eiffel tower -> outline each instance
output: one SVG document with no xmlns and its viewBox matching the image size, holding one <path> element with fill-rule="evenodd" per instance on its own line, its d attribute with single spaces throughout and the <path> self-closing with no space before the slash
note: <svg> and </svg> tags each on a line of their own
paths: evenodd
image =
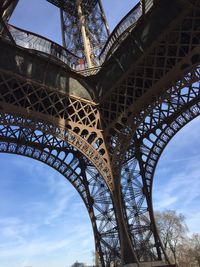
<svg viewBox="0 0 200 267">
<path fill-rule="evenodd" d="M 200 74 L 200 0 L 140 0 L 121 21 L 110 34 L 101 0 L 48 0 L 60 10 L 62 39 L 62 46 L 37 34 L 21 29 L 9 24 L 9 19 L 17 4 L 18 0 L 3 0 L 0 5 L 1 18 L 0 23 L 0 152 L 22 155 L 45 163 L 60 172 L 74 187 L 80 195 L 88 211 L 93 229 L 98 266 L 127 266 L 131 267 L 172 266 L 164 249 L 156 227 L 152 201 L 152 187 L 155 168 L 165 147 L 179 130 L 200 114 L 199 82 Z"/>
</svg>

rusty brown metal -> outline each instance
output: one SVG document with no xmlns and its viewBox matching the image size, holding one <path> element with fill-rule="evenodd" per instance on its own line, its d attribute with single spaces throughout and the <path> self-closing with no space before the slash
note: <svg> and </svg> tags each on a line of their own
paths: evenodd
<svg viewBox="0 0 200 267">
<path fill-rule="evenodd" d="M 200 114 L 200 68 L 200 35 L 199 20 L 200 14 L 199 1 L 180 0 L 164 1 L 140 1 L 143 5 L 148 4 L 148 8 L 139 4 L 119 24 L 117 29 L 111 35 L 105 48 L 103 58 L 104 64 L 97 68 L 80 71 L 70 65 L 70 58 L 78 58 L 64 49 L 67 60 L 63 61 L 56 44 L 40 36 L 29 33 L 37 44 L 39 41 L 48 47 L 54 46 L 54 55 L 51 49 L 47 50 L 35 46 L 31 49 L 24 44 L 26 39 L 30 46 L 29 34 L 25 31 L 17 29 L 23 41 L 23 45 L 18 41 L 17 46 L 2 34 L 0 40 L 0 152 L 19 154 L 44 162 L 61 173 L 71 182 L 82 198 L 88 210 L 94 233 L 96 254 L 102 266 L 116 266 L 130 264 L 140 266 L 140 262 L 169 262 L 158 234 L 154 217 L 152 199 L 152 185 L 155 168 L 164 148 L 179 130 Z M 129 24 L 121 34 L 120 32 L 127 20 Z M 10 35 L 17 32 L 10 27 Z M 115 33 L 120 34 L 119 39 Z"/>
</svg>

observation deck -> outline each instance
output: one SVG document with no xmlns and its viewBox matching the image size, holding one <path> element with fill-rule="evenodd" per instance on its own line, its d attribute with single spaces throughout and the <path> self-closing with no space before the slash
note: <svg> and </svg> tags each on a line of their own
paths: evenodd
<svg viewBox="0 0 200 267">
<path fill-rule="evenodd" d="M 7 17 L 1 16 L 0 27 L 0 107 L 1 120 L 0 140 L 3 145 L 1 151 L 23 155 L 38 159 L 53 167 L 69 179 L 80 194 L 87 207 L 93 228 L 96 250 L 102 267 L 113 265 L 114 266 L 164 266 L 162 260 L 169 262 L 161 244 L 155 223 L 152 201 L 152 192 L 153 178 L 158 161 L 164 149 L 173 136 L 192 119 L 200 114 L 200 44 L 200 0 L 141 0 L 119 23 L 108 38 L 100 4 L 95 6 L 96 1 L 50 1 L 61 8 L 61 23 L 64 42 L 62 46 L 39 35 L 8 24 L 8 18 L 12 10 L 7 13 Z M 86 12 L 91 12 L 89 16 L 85 16 L 82 11 L 87 6 Z M 71 14 L 77 2 L 78 18 L 76 11 Z M 98 63 L 96 68 L 89 68 L 95 65 L 96 58 Z M 9 0 L 10 4 L 18 1 Z M 100 34 L 98 29 L 104 29 Z M 87 57 L 91 60 L 91 66 Z"/>
<path fill-rule="evenodd" d="M 34 50 L 38 52 L 47 54 L 54 60 L 58 60 L 67 65 L 74 71 L 81 73 L 84 76 L 94 75 L 101 69 L 101 65 L 111 57 L 114 52 L 115 52 L 122 42 L 130 33 L 136 26 L 142 16 L 142 4 L 140 1 L 118 24 L 110 35 L 106 43 L 96 61 L 98 65 L 93 68 L 88 69 L 85 63 L 81 63 L 81 58 L 62 46 L 44 37 L 32 32 L 16 27 L 12 25 L 8 25 L 8 29 L 13 39 L 17 45 L 30 50 Z M 56 0 L 46 0 L 49 2 L 64 10 L 66 12 L 73 16 L 78 16 L 77 11 L 77 7 L 75 9 L 76 1 L 64 0 L 66 1 Z M 84 0 L 83 3 L 83 8 L 85 13 L 90 13 L 94 7 L 97 3 L 97 0 Z M 0 37 L 9 39 L 3 31 Z M 148 4 L 148 12 L 152 5 Z"/>
<path fill-rule="evenodd" d="M 81 58 L 71 52 L 62 46 L 42 36 L 19 28 L 8 24 L 8 30 L 16 45 L 45 58 L 49 61 L 56 62 L 69 70 L 82 76 L 92 76 L 85 81 L 92 87 L 95 88 L 97 98 L 112 85 L 113 87 L 113 80 L 117 81 L 124 72 L 129 69 L 131 64 L 143 53 L 144 45 L 148 47 L 153 39 L 151 38 L 156 32 L 160 33 L 165 25 L 167 26 L 170 20 L 174 18 L 179 8 L 178 1 L 171 5 L 166 6 L 166 1 L 164 0 L 161 3 L 153 6 L 154 1 L 149 1 L 145 13 L 143 11 L 142 0 L 121 20 L 110 35 L 98 58 L 98 66 L 89 69 L 81 63 Z M 59 7 L 63 8 L 71 13 L 70 8 L 74 8 L 75 2 L 68 1 L 48 0 Z M 93 7 L 97 1 L 83 1 L 85 8 Z M 1 38 L 5 39 L 11 43 L 11 40 L 4 30 L 1 34 Z M 165 19 L 164 14 L 166 9 L 170 12 L 170 16 Z M 149 27 L 149 34 L 143 38 L 142 35 L 144 35 L 147 27 Z M 156 30 L 152 23 L 156 18 L 157 28 Z M 143 16 L 148 17 L 148 22 L 144 23 Z M 123 48 L 128 44 L 129 48 L 125 49 Z M 130 48 L 133 54 L 130 58 Z M 95 81 L 92 77 L 96 74 Z M 129 39 L 134 40 L 131 43 Z M 163 17 L 159 15 L 163 13 Z M 83 94 L 79 94 L 80 97 Z"/>
<path fill-rule="evenodd" d="M 79 63 L 80 58 L 69 51 L 62 46 L 50 40 L 49 39 L 39 35 L 23 29 L 21 29 L 12 25 L 9 25 L 8 28 L 16 44 L 17 45 L 26 49 L 28 49 L 36 52 L 45 54 L 51 57 L 52 60 L 56 60 L 66 65 L 72 69 L 73 70 L 78 71 Z"/>
</svg>

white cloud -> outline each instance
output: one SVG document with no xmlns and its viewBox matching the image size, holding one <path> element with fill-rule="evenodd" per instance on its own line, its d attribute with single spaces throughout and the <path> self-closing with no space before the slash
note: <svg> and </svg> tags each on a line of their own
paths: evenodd
<svg viewBox="0 0 200 267">
<path fill-rule="evenodd" d="M 200 177 L 199 160 L 200 162 L 199 145 L 200 119 L 195 120 L 180 132 L 169 144 L 161 157 L 157 167 L 154 179 L 153 197 L 154 201 L 154 210 L 173 209 L 184 214 L 186 218 L 186 223 L 188 224 L 190 231 L 196 231 L 200 232 L 199 221 L 200 181 Z"/>
<path fill-rule="evenodd" d="M 64 197 L 63 197 L 60 199 L 56 201 L 58 202 L 54 203 L 54 207 L 51 208 L 49 213 L 45 219 L 45 224 L 51 224 L 53 221 L 54 220 L 62 216 L 63 214 L 64 216 L 64 212 L 66 209 L 70 204 L 69 203 L 69 197 L 68 196 Z"/>
<path fill-rule="evenodd" d="M 65 247 L 69 247 L 70 243 L 70 240 L 66 239 L 60 240 L 46 241 L 42 240 L 38 239 L 40 240 L 33 240 L 24 244 L 14 247 L 6 248 L 1 250 L 1 254 L 0 257 L 12 257 L 16 256 L 20 257 L 23 255 L 29 255 L 29 257 L 43 255 L 51 253 L 61 249 Z"/>
<path fill-rule="evenodd" d="M 157 204 L 159 208 L 167 208 L 171 205 L 177 202 L 181 203 L 181 206 L 186 206 L 192 203 L 200 194 L 199 187 L 200 189 L 200 171 L 199 167 L 198 162 L 194 161 L 195 162 L 191 162 L 182 170 L 178 171 L 170 177 L 162 177 L 162 179 L 160 179 L 159 190 L 154 190 L 155 199 L 155 207 Z M 162 186 L 162 180 L 165 180 L 163 184 Z M 155 177 L 156 180 L 159 177 Z"/>
<path fill-rule="evenodd" d="M 10 244 L 24 244 L 25 240 L 32 234 L 36 231 L 39 226 L 36 224 L 23 222 L 20 218 L 8 217 L 6 219 L 6 217 L 2 219 L 0 219 L 0 229 L 1 236 L 0 240 L 0 245 L 3 246 L 1 243 L 3 241 L 5 245 Z"/>
<path fill-rule="evenodd" d="M 0 267 L 4 267 L 1 264 L 4 260 L 10 261 L 10 259 L 15 258 L 22 264 L 22 262 L 38 259 L 41 257 L 47 259 L 45 260 L 51 261 L 51 257 L 53 259 L 59 254 L 61 258 L 66 257 L 66 261 L 72 261 L 72 262 L 81 257 L 85 256 L 85 258 L 91 258 L 91 251 L 94 250 L 94 242 L 93 238 L 91 234 L 92 230 L 88 222 L 82 221 L 78 221 L 72 225 L 67 229 L 65 229 L 61 238 L 57 238 L 54 236 L 50 236 L 33 239 L 25 239 L 23 243 L 7 244 L 1 246 L 0 260 Z M 63 225 L 63 227 L 67 228 L 67 225 Z M 17 266 L 16 263 L 12 266 Z M 59 231 L 63 230 L 59 228 Z"/>
<path fill-rule="evenodd" d="M 191 233 L 200 233 L 200 228 L 199 224 L 200 220 L 200 211 L 198 212 L 187 212 L 186 217 L 187 215 L 187 224 L 189 225 L 189 229 Z"/>
<path fill-rule="evenodd" d="M 21 170 L 25 175 L 25 179 L 20 179 L 17 185 L 21 186 L 15 189 L 11 186 L 10 191 L 11 198 L 6 198 L 7 202 L 4 201 L 5 211 L 11 207 L 15 208 L 20 205 L 19 211 L 9 217 L 1 214 L 0 221 L 0 247 L 1 251 L 0 256 L 0 267 L 13 267 L 34 265 L 44 267 L 55 267 L 65 261 L 68 266 L 76 260 L 82 259 L 82 261 L 89 262 L 94 245 L 93 235 L 89 217 L 82 201 L 73 187 L 66 179 L 57 172 L 45 165 L 29 159 L 24 159 L 20 164 L 21 158 L 17 156 L 14 161 L 10 160 L 10 167 L 7 174 L 10 185 L 17 176 L 21 176 Z M 27 187 L 26 192 L 34 193 L 32 198 L 27 199 L 21 195 L 19 203 L 13 203 L 13 189 L 20 195 L 21 189 L 25 186 Z M 8 157 L 3 160 L 5 161 L 12 158 Z M 3 166 L 7 166 L 0 160 Z M 11 175 L 8 174 L 11 170 Z"/>
</svg>

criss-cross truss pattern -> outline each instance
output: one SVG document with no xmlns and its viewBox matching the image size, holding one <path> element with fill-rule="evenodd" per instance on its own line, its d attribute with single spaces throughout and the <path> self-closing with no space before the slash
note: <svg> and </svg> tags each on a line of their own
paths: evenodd
<svg viewBox="0 0 200 267">
<path fill-rule="evenodd" d="M 103 141 L 103 137 L 100 128 L 100 122 L 99 113 L 97 107 L 94 103 L 61 93 L 58 91 L 43 87 L 34 85 L 26 80 L 22 80 L 4 72 L 0 72 L 0 84 L 1 92 L 0 101 L 2 107 L 6 112 L 12 110 L 22 115 L 29 115 L 38 117 L 36 114 L 40 113 L 39 117 L 42 118 L 50 123 L 53 121 L 62 128 L 64 129 L 64 136 L 66 131 L 71 131 L 73 134 L 68 138 L 68 142 L 72 143 L 82 151 L 82 153 L 88 156 L 99 170 L 104 173 L 104 177 L 108 184 L 112 186 L 107 154 Z"/>
<path fill-rule="evenodd" d="M 80 195 L 87 209 L 93 228 L 96 253 L 100 266 L 122 266 L 128 264 L 135 266 L 160 266 L 169 261 L 161 242 L 155 223 L 152 199 L 153 190 L 152 186 L 155 169 L 163 150 L 177 132 L 200 113 L 200 4 L 198 0 L 184 0 L 140 1 L 121 21 L 107 40 L 105 36 L 108 32 L 105 27 L 106 23 L 100 0 L 96 1 L 84 0 L 76 2 L 55 0 L 48 0 L 62 9 L 63 26 L 71 25 L 65 31 L 64 40 L 68 35 L 72 37 L 68 47 L 62 47 L 43 37 L 9 25 L 7 21 L 18 1 L 7 0 L 1 8 L 0 34 L 0 152 L 18 154 L 42 161 L 62 174 L 74 187 Z M 76 72 L 80 67 L 79 57 L 83 56 L 83 41 L 81 35 L 81 16 L 89 13 L 87 24 L 85 16 L 86 36 L 91 42 L 91 49 L 99 55 L 98 64 L 103 63 L 101 68 Z M 75 11 L 74 6 L 79 7 Z"/>
<path fill-rule="evenodd" d="M 140 247 L 138 258 L 147 257 L 146 252 L 149 252 L 148 258 L 154 258 L 156 254 L 161 256 L 160 241 L 152 223 L 154 221 L 152 203 L 152 184 L 154 172 L 159 158 L 164 148 L 174 135 L 187 123 L 197 116 L 199 112 L 198 104 L 200 100 L 199 70 L 197 68 L 195 72 L 190 72 L 185 79 L 186 84 L 179 82 L 179 83 L 173 93 L 171 92 L 170 97 L 157 105 L 141 124 L 137 129 L 133 137 L 129 148 L 126 154 L 126 158 L 122 170 L 122 184 L 124 200 L 126 208 L 127 217 L 130 224 L 130 232 L 134 242 L 138 242 L 138 247 Z M 157 249 L 156 253 L 155 255 L 155 248 Z"/>
<path fill-rule="evenodd" d="M 112 197 L 108 187 L 98 170 L 94 166 L 85 156 L 76 149 L 74 145 L 70 145 L 65 138 L 60 130 L 39 120 L 35 121 L 21 117 L 3 113 L 0 113 L 0 152 L 11 153 L 27 156 L 43 162 L 50 166 L 62 174 L 73 185 L 80 195 L 85 204 L 91 219 L 95 237 L 96 250 L 100 258 L 101 262 L 120 261 L 119 244 L 119 240 L 115 215 L 113 210 Z"/>
<path fill-rule="evenodd" d="M 108 37 L 109 31 L 102 5 L 100 0 L 78 0 L 73 1 L 65 0 L 47 0 L 51 3 L 55 5 L 60 8 L 61 14 L 61 25 L 62 29 L 63 45 L 71 52 L 81 58 L 82 66 L 79 68 L 84 68 L 90 61 L 89 67 L 99 66 L 99 61 L 98 57 L 103 47 L 106 42 Z"/>
<path fill-rule="evenodd" d="M 127 70 L 129 72 L 119 84 L 113 86 L 113 89 L 103 96 L 101 103 L 102 112 L 104 116 L 104 121 L 106 125 L 106 131 L 111 130 L 113 133 L 113 127 L 117 133 L 120 129 L 128 128 L 132 128 L 131 126 L 137 123 L 135 119 L 139 109 L 144 109 L 144 107 L 150 105 L 151 102 L 155 101 L 154 97 L 162 96 L 166 89 L 163 85 L 170 87 L 172 81 L 176 80 L 181 78 L 190 66 L 199 61 L 199 8 L 193 8 L 189 13 L 174 21 L 174 27 L 170 26 L 157 42 L 154 43 L 148 50 L 148 52 L 143 54 L 140 58 L 136 66 L 133 66 L 133 71 Z M 173 80 L 169 78 L 173 76 Z"/>
</svg>

